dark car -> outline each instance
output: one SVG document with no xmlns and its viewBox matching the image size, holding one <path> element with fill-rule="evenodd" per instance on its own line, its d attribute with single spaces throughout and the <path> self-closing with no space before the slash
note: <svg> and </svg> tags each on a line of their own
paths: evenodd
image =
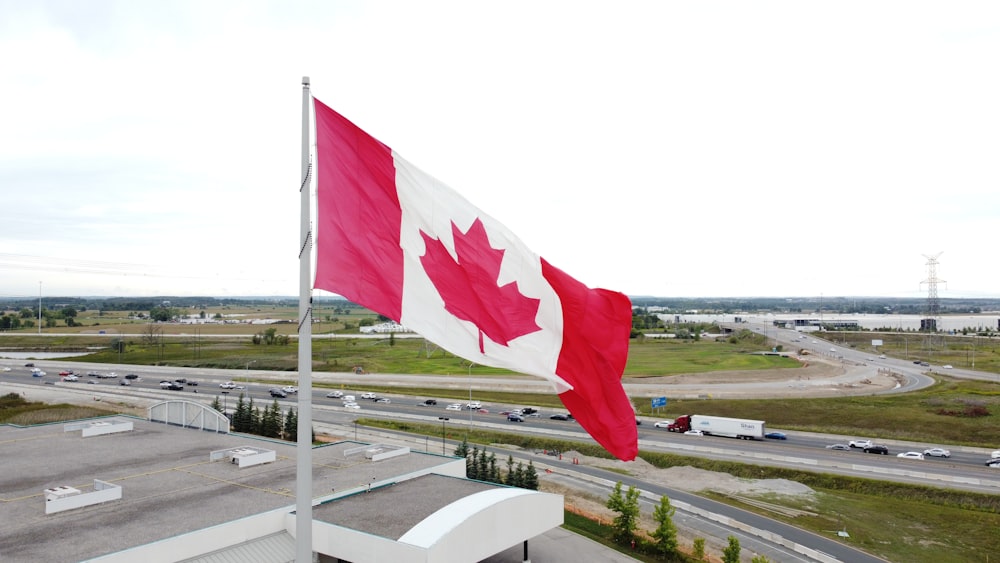
<svg viewBox="0 0 1000 563">
<path fill-rule="evenodd" d="M 191 386 L 198 386 L 199 384 L 197 381 L 189 380 L 186 383 L 186 385 Z"/>
<path fill-rule="evenodd" d="M 287 398 L 287 395 L 283 390 L 279 389 L 271 389 L 269 392 L 272 397 L 279 398 Z"/>
<path fill-rule="evenodd" d="M 522 416 L 515 414 L 512 413 L 507 415 L 507 420 L 510 422 L 524 422 L 524 418 Z"/>
<path fill-rule="evenodd" d="M 429 399 L 427 400 L 426 400 L 422 403 L 421 404 L 425 406 L 433 406 L 437 405 L 437 401 L 434 399 Z"/>
<path fill-rule="evenodd" d="M 567 421 L 569 420 L 569 416 L 565 414 L 561 414 L 557 413 L 550 416 L 550 419 L 556 420 Z"/>
<path fill-rule="evenodd" d="M 522 414 L 525 415 L 529 415 L 536 414 L 540 411 L 537 409 L 530 407 L 526 407 L 522 409 Z"/>
<path fill-rule="evenodd" d="M 865 448 L 862 450 L 866 453 L 879 454 L 884 455 L 888 455 L 889 452 L 887 447 L 883 445 L 877 445 L 877 444 Z"/>
<path fill-rule="evenodd" d="M 178 378 L 174 380 L 175 382 L 180 384 L 184 384 L 187 382 L 186 378 Z"/>
<path fill-rule="evenodd" d="M 768 439 L 783 440 L 787 440 L 787 436 L 781 432 L 769 432 L 763 436 Z"/>
<path fill-rule="evenodd" d="M 165 388 L 169 390 L 179 391 L 184 389 L 184 386 L 176 383 L 172 382 Z"/>
<path fill-rule="evenodd" d="M 27 363 L 23 365 L 25 366 L 23 367 L 30 367 L 28 368 L 35 367 L 35 364 L 33 363 Z"/>
<path fill-rule="evenodd" d="M 125 379 L 133 380 L 139 378 L 139 376 L 135 374 L 127 374 L 125 377 Z"/>
</svg>

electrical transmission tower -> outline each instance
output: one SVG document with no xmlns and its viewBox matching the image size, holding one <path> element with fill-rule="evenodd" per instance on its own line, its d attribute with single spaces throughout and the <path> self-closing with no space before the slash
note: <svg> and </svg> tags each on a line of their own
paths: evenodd
<svg viewBox="0 0 1000 563">
<path fill-rule="evenodd" d="M 921 282 L 921 285 L 926 284 L 928 289 L 928 293 L 926 305 L 925 318 L 921 320 L 921 330 L 926 331 L 927 335 L 925 346 L 928 354 L 932 354 L 936 343 L 933 335 L 938 331 L 940 308 L 940 304 L 938 296 L 938 283 L 947 283 L 937 277 L 937 272 L 938 258 L 943 252 L 932 255 L 923 255 L 927 260 L 926 265 L 928 269 L 927 279 Z"/>
<path fill-rule="evenodd" d="M 938 283 L 946 283 L 937 277 L 936 269 L 938 264 L 937 258 L 944 252 L 940 252 L 931 256 L 923 255 L 927 260 L 928 275 L 927 279 L 921 282 L 921 285 L 926 284 L 928 288 L 928 292 L 926 310 L 926 317 L 936 320 L 940 312 L 940 304 L 938 296 Z"/>
</svg>

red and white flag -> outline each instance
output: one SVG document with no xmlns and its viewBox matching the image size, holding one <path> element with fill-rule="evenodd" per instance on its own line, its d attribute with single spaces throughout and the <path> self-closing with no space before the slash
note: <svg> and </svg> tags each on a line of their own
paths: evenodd
<svg viewBox="0 0 1000 563">
<path fill-rule="evenodd" d="M 631 321 L 631 303 L 624 294 L 602 289 L 590 289 L 533 253 L 509 230 L 436 179 L 430 177 L 320 101 L 314 100 L 317 144 L 318 204 L 316 288 L 333 292 L 396 321 L 452 353 L 473 362 L 542 377 L 552 382 L 563 404 L 595 440 L 620 460 L 633 460 L 638 450 L 634 410 L 620 382 L 626 362 Z"/>
</svg>

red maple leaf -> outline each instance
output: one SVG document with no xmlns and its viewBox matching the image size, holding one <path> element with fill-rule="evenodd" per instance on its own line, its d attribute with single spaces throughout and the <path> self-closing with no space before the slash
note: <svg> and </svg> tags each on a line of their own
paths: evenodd
<svg viewBox="0 0 1000 563">
<path fill-rule="evenodd" d="M 480 352 L 484 352 L 483 341 L 484 334 L 497 344 L 506 346 L 510 340 L 540 330 L 535 322 L 540 300 L 527 297 L 520 293 L 516 281 L 498 287 L 499 273 L 505 250 L 491 248 L 484 226 L 478 217 L 465 234 L 452 222 L 453 237 L 457 259 L 453 259 L 439 239 L 432 238 L 421 230 L 427 252 L 420 258 L 422 266 L 445 303 L 446 310 L 460 319 L 472 322 L 479 330 L 479 342 Z"/>
</svg>

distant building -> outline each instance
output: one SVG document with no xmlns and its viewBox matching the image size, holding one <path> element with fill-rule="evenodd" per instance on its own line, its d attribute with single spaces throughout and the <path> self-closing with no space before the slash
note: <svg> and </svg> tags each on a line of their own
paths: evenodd
<svg viewBox="0 0 1000 563">
<path fill-rule="evenodd" d="M 404 326 L 393 321 L 391 321 L 369 326 L 361 326 L 359 329 L 361 333 L 366 334 L 379 333 L 377 334 L 386 333 L 408 333 L 412 331 Z"/>
</svg>

